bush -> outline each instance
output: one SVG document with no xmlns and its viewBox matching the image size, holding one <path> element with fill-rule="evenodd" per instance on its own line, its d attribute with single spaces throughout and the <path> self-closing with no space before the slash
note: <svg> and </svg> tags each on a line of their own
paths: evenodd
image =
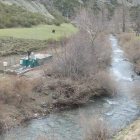
<svg viewBox="0 0 140 140">
<path fill-rule="evenodd" d="M 78 26 L 74 23 L 70 23 L 75 27 L 76 27 Z"/>
<path fill-rule="evenodd" d="M 48 38 L 50 39 L 47 39 L 47 43 L 50 44 L 56 43 L 56 40 L 52 38 Z"/>
<path fill-rule="evenodd" d="M 30 23 L 26 22 L 25 21 L 24 27 L 31 27 L 32 25 Z"/>
<path fill-rule="evenodd" d="M 6 27 L 4 25 L 0 23 L 0 29 L 2 29 Z"/>
<path fill-rule="evenodd" d="M 112 76 L 108 75 L 110 74 L 104 71 L 102 71 L 96 74 L 96 78 L 100 84 L 107 92 L 104 94 L 108 93 L 106 94 L 115 95 L 117 92 L 117 84 L 113 78 L 110 77 Z"/>
<path fill-rule="evenodd" d="M 0 13 L 2 16 L 0 17 L 1 21 L 0 19 L 0 24 L 1 28 L 7 27 L 8 28 L 16 27 L 20 26 L 25 27 L 31 27 L 33 25 L 39 25 L 40 23 L 44 23 L 46 22 L 46 18 L 42 15 L 38 13 L 33 13 L 25 10 L 20 7 L 19 7 L 15 5 L 7 5 L 0 2 Z"/>
<path fill-rule="evenodd" d="M 92 114 L 89 115 L 94 116 L 94 118 L 89 118 L 87 119 L 83 113 L 80 114 L 81 118 L 80 116 L 80 122 L 78 122 L 82 125 L 84 133 L 83 131 L 84 136 L 83 134 L 83 140 L 109 140 L 110 138 L 109 129 L 107 124 L 106 121 L 103 120 L 100 115 L 96 115 L 95 117 L 95 114 L 90 115 Z"/>
<path fill-rule="evenodd" d="M 61 23 L 65 22 L 63 23 L 69 23 L 69 19 L 68 21 L 66 18 L 56 11 L 48 7 L 46 7 L 49 12 L 50 14 L 51 12 L 51 16 L 52 14 L 55 19 L 56 20 L 62 21 L 61 22 Z"/>
<path fill-rule="evenodd" d="M 48 25 L 52 25 L 54 23 L 51 21 L 46 20 L 46 24 Z"/>
<path fill-rule="evenodd" d="M 43 78 L 39 77 L 40 78 L 37 78 L 32 81 L 31 82 L 32 87 L 33 91 L 40 92 L 42 92 L 44 87 L 44 82 Z"/>
<path fill-rule="evenodd" d="M 1 85 L 0 83 L 0 100 L 2 100 L 4 102 L 8 104 L 12 104 L 12 103 L 16 105 L 17 106 L 19 106 L 19 104 L 23 103 L 23 102 L 28 100 L 28 92 L 31 92 L 32 90 L 32 86 L 29 84 L 28 83 L 27 79 L 23 78 L 7 77 L 9 78 L 1 79 L 0 81 Z"/>
<path fill-rule="evenodd" d="M 63 23 L 59 20 L 54 19 L 53 22 L 54 25 L 59 26 Z"/>
<path fill-rule="evenodd" d="M 87 41 L 87 35 L 84 31 L 80 31 L 78 34 L 72 37 L 71 37 L 66 46 L 66 44 L 63 39 L 62 42 L 62 49 L 63 55 L 60 56 L 54 59 L 53 60 L 52 64 L 50 64 L 50 71 L 49 70 L 47 71 L 57 77 L 67 77 L 78 80 L 84 79 L 84 78 L 89 76 L 90 78 L 91 73 L 96 73 L 100 67 L 101 70 L 102 69 L 104 69 L 110 62 L 110 49 L 107 40 L 108 42 L 108 38 L 104 37 L 106 35 L 100 35 L 100 37 L 95 41 L 97 41 L 96 44 L 99 44 L 94 46 L 94 53 L 93 51 L 90 43 L 88 39 Z M 107 48 L 108 47 L 108 51 L 105 51 Z M 106 43 L 108 46 L 105 45 Z"/>
</svg>

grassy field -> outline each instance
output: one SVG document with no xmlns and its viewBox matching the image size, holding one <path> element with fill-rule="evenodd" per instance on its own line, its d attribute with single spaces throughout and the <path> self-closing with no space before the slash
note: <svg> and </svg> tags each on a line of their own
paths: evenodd
<svg viewBox="0 0 140 140">
<path fill-rule="evenodd" d="M 77 28 L 75 28 L 72 24 L 68 24 L 64 23 L 66 24 L 61 24 L 60 26 L 50 25 L 41 25 L 30 28 L 18 28 L 4 29 L 0 29 L 0 36 L 2 36 L 11 37 L 11 36 L 16 38 L 31 39 L 42 40 L 46 40 L 50 38 L 56 39 L 56 40 L 62 36 L 70 36 L 72 34 L 77 32 Z M 52 30 L 55 30 L 55 33 L 52 33 Z"/>
</svg>

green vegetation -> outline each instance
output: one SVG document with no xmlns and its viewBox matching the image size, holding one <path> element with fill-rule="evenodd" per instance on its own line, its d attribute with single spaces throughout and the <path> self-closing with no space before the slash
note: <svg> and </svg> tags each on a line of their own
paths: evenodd
<svg viewBox="0 0 140 140">
<path fill-rule="evenodd" d="M 58 42 L 64 40 L 62 41 L 66 41 L 68 36 L 69 36 L 72 34 L 77 32 L 77 28 L 74 27 L 70 24 L 62 24 L 61 26 L 49 25 L 42 25 L 36 26 L 32 28 L 20 28 L 2 29 L 0 31 L 0 56 L 5 56 L 17 54 L 24 54 L 29 50 L 37 51 L 43 48 L 49 48 L 50 44 L 57 41 Z M 52 30 L 55 30 L 55 33 L 52 33 Z M 6 37 L 3 37 L 4 36 Z"/>
<path fill-rule="evenodd" d="M 52 0 L 54 5 L 62 14 L 62 15 L 67 17 L 67 16 L 71 17 L 71 16 L 75 15 L 75 7 L 79 6 L 80 2 L 79 4 L 78 0 Z"/>
<path fill-rule="evenodd" d="M 129 33 L 125 33 L 118 35 L 119 42 L 126 53 L 127 54 L 125 54 L 128 59 L 129 57 L 129 60 L 133 63 L 134 63 L 135 68 L 134 69 L 137 74 L 140 75 L 140 52 L 139 41 L 139 37 L 135 36 L 133 32 Z"/>
<path fill-rule="evenodd" d="M 28 39 L 45 40 L 50 39 L 50 38 L 58 40 L 61 36 L 69 36 L 73 33 L 76 33 L 77 32 L 77 28 L 76 28 L 71 24 L 62 24 L 62 25 L 58 27 L 59 26 L 51 25 L 42 25 L 36 26 L 32 28 L 17 28 L 5 29 L 1 29 L 0 32 L 0 36 L 4 36 L 11 37 L 27 39 Z M 55 33 L 52 33 L 52 30 L 55 30 Z"/>
<path fill-rule="evenodd" d="M 58 23 L 62 24 L 63 23 L 69 23 L 69 20 L 68 20 L 63 16 L 59 13 L 52 9 L 48 7 L 46 7 L 48 11 L 51 15 L 54 15 L 52 16 L 56 18 L 53 20 L 52 21 L 53 24 L 58 26 L 59 24 Z"/>
<path fill-rule="evenodd" d="M 108 19 L 111 20 L 111 19 L 114 14 L 115 9 L 120 5 L 117 1 L 118 0 L 114 0 L 110 1 L 110 3 L 106 2 L 105 1 L 105 6 L 108 11 Z"/>
<path fill-rule="evenodd" d="M 140 6 L 140 5 L 136 5 L 138 6 L 134 6 L 130 8 L 130 13 L 133 20 L 137 20 L 139 16 Z"/>
<path fill-rule="evenodd" d="M 31 27 L 33 25 L 39 25 L 41 23 L 47 23 L 47 21 L 44 16 L 38 13 L 33 13 L 23 9 L 22 8 L 15 5 L 7 5 L 0 2 L 0 28 L 8 28 L 21 26 L 22 27 Z"/>
</svg>

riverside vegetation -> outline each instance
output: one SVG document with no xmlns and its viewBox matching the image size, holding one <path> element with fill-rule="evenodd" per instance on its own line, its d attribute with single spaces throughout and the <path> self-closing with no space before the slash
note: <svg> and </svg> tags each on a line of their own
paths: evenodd
<svg viewBox="0 0 140 140">
<path fill-rule="evenodd" d="M 55 38 L 41 37 L 39 41 L 37 36 L 34 31 L 33 34 L 27 35 L 27 32 L 38 28 L 38 27 L 51 28 L 57 27 L 53 25 L 40 25 L 37 27 L 31 28 L 13 29 L 2 29 L 3 33 L 7 36 L 11 30 L 13 31 L 13 36 L 11 32 L 11 37 L 1 37 L 1 56 L 6 56 L 19 53 L 24 54 L 29 48 L 25 48 L 26 44 L 30 49 L 39 50 L 38 45 L 46 51 L 51 46 L 55 53 L 53 59 L 44 66 L 40 67 L 36 73 L 38 73 L 40 68 L 43 74 L 39 77 L 31 77 L 28 75 L 21 77 L 6 76 L 1 75 L 0 82 L 0 131 L 3 132 L 19 125 L 30 119 L 45 115 L 53 111 L 68 109 L 92 101 L 94 96 L 99 96 L 103 94 L 111 95 L 117 92 L 115 88 L 114 81 L 106 72 L 106 68 L 110 65 L 111 57 L 111 48 L 109 40 L 108 25 L 111 30 L 115 25 L 115 31 L 120 31 L 121 28 L 126 32 L 125 23 L 118 23 L 122 15 L 124 20 L 126 17 L 124 12 L 127 6 L 122 5 L 120 10 L 117 2 L 114 0 L 114 7 L 107 3 L 104 5 L 98 5 L 96 0 L 93 5 L 87 9 L 80 9 L 76 17 L 75 22 L 78 28 L 78 32 L 71 24 L 55 24 L 60 25 L 57 29 L 63 28 L 65 30 L 65 25 L 70 26 L 76 34 L 71 36 L 68 38 L 60 38 L 63 31 L 59 29 L 59 32 L 56 36 L 52 33 L 48 32 Z M 98 122 L 92 121 L 89 131 L 85 133 L 84 139 L 87 140 L 105 140 L 109 138 L 108 131 L 105 127 L 105 124 L 101 124 Z M 22 30 L 23 35 L 18 33 L 18 30 Z M 32 40 L 25 40 L 26 36 L 29 38 Z M 19 48 L 19 43 L 23 44 L 21 48 Z M 18 35 L 14 35 L 16 31 L 17 31 Z M 40 23 L 46 24 L 46 21 Z M 97 131 L 93 130 L 98 127 Z M 2 28 L 8 27 L 4 25 Z M 69 31 L 65 31 L 70 35 Z M 41 34 L 45 35 L 41 30 Z M 17 39 L 19 34 L 20 39 Z M 118 11 L 122 13 L 117 14 Z M 21 26 L 20 24 L 15 27 Z M 26 30 L 24 35 L 24 29 Z M 115 15 L 120 15 L 116 17 Z M 47 20 L 48 24 L 50 24 Z M 108 24 L 113 23 L 115 24 Z"/>
<path fill-rule="evenodd" d="M 42 25 L 36 26 L 32 28 L 18 28 L 4 29 L 0 30 L 0 56 L 6 56 L 20 54 L 26 54 L 28 50 L 37 51 L 44 49 L 49 49 L 52 45 L 52 43 L 56 43 L 57 44 L 63 40 L 65 40 L 66 41 L 68 37 L 77 32 L 77 27 L 76 29 L 73 25 L 64 23 L 66 24 L 63 24 L 59 26 L 59 27 L 55 25 Z M 57 31 L 54 33 L 52 33 L 53 28 L 54 29 Z"/>
<path fill-rule="evenodd" d="M 140 73 L 140 58 L 139 60 L 140 56 L 140 52 L 139 43 L 140 42 L 139 37 L 138 37 L 132 32 L 127 32 L 129 33 L 124 33 L 118 36 L 119 41 L 122 47 L 125 51 L 126 52 L 125 54 L 128 59 L 129 57 L 129 60 L 135 64 L 135 69 L 134 69 L 137 74 L 139 75 Z"/>
<path fill-rule="evenodd" d="M 3 4 L 1 1 L 0 4 L 0 29 L 6 28 L 19 27 L 28 27 L 28 28 L 36 25 L 43 24 L 53 25 L 54 24 L 58 26 L 63 23 L 69 23 L 69 21 L 64 17 L 60 14 L 54 10 L 52 10 L 48 7 L 46 7 L 49 12 L 54 16 L 54 19 L 50 19 L 45 17 L 46 16 L 39 14 L 41 13 L 33 13 L 24 9 L 20 7 L 15 4 L 11 5 Z"/>
<path fill-rule="evenodd" d="M 77 105 L 84 104 L 91 101 L 94 96 L 99 96 L 102 94 L 108 94 L 112 95 L 115 89 L 112 80 L 108 74 L 104 71 L 106 67 L 110 65 L 110 58 L 111 51 L 109 39 L 109 34 L 104 30 L 98 26 L 100 22 L 101 18 L 96 16 L 90 16 L 92 15 L 91 11 L 84 10 L 78 14 L 80 14 L 77 20 L 77 25 L 79 25 L 79 30 L 76 34 L 72 36 L 66 41 L 62 40 L 56 44 L 53 40 L 52 45 L 55 52 L 54 58 L 48 63 L 40 69 L 42 69 L 44 74 L 37 78 L 28 76 L 28 77 L 1 76 L 0 93 L 0 111 L 2 112 L 0 115 L 0 128 L 1 132 L 8 130 L 15 126 L 22 124 L 24 121 L 41 116 L 45 115 L 55 110 L 62 110 L 66 109 L 71 108 Z M 81 15 L 87 15 L 86 17 L 89 21 L 87 25 L 89 30 L 83 27 L 86 23 L 80 25 L 84 20 Z M 96 29 L 96 34 L 95 36 L 91 29 Z M 61 56 L 58 52 L 58 47 L 61 52 Z"/>
</svg>

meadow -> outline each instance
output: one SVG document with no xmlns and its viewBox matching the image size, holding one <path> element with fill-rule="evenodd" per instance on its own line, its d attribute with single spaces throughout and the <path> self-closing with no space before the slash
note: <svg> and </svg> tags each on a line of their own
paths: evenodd
<svg viewBox="0 0 140 140">
<path fill-rule="evenodd" d="M 72 24 L 68 24 L 64 23 L 66 24 L 61 24 L 60 26 L 52 25 L 41 25 L 35 26 L 31 28 L 14 28 L 4 29 L 0 29 L 0 58 L 1 56 L 18 55 L 26 54 L 28 50 L 31 50 L 35 52 L 39 52 L 43 49 L 44 50 L 49 49 L 54 42 L 58 44 L 59 47 L 59 42 L 63 41 L 67 41 L 67 40 L 70 36 L 78 31 L 77 27 L 76 29 Z M 52 33 L 52 30 L 55 30 L 55 33 Z"/>
<path fill-rule="evenodd" d="M 72 24 L 68 24 L 64 23 L 59 26 L 53 25 L 41 25 L 35 26 L 31 28 L 16 28 L 4 29 L 0 29 L 0 36 L 3 37 L 3 36 L 6 37 L 12 37 L 16 38 L 29 39 L 42 40 L 53 39 L 57 40 L 61 37 L 64 36 L 68 37 L 72 34 L 77 32 L 78 29 L 73 26 Z M 55 30 L 55 33 L 52 33 L 52 30 Z"/>
</svg>

